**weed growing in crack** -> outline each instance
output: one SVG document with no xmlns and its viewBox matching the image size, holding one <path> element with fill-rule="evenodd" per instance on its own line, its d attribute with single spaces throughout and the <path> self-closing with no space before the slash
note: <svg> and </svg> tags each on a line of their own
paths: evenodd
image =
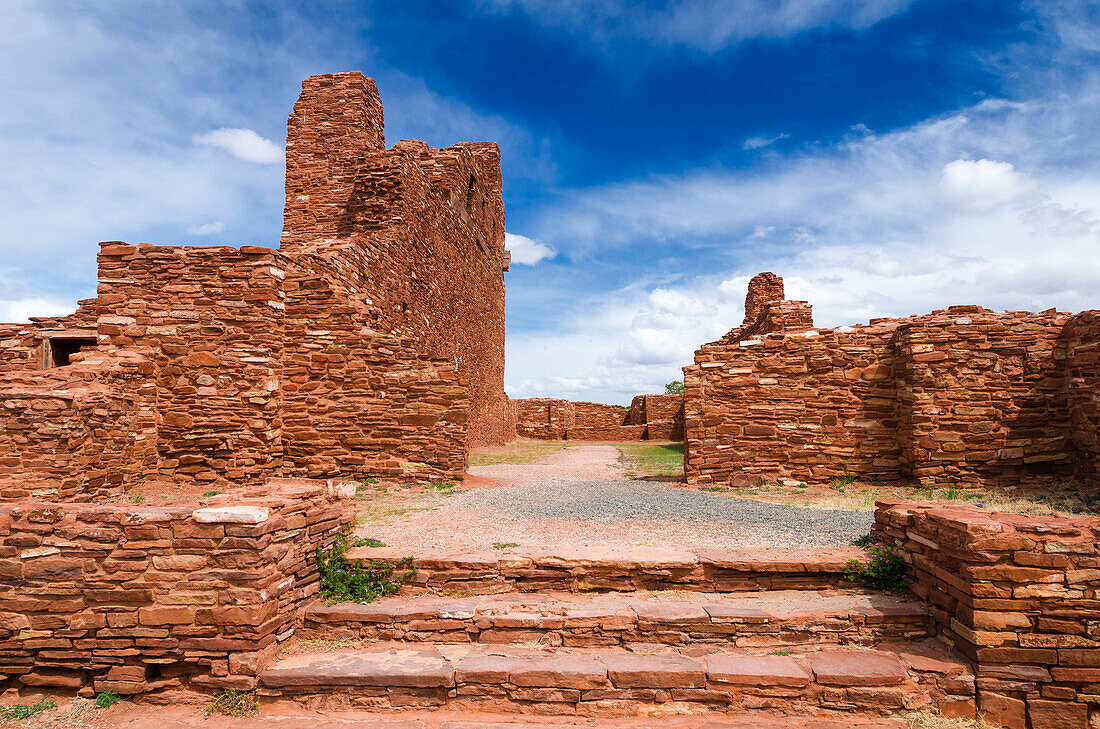
<svg viewBox="0 0 1100 729">
<path fill-rule="evenodd" d="M 381 560 L 372 560 L 368 565 L 348 560 L 346 554 L 356 541 L 352 538 L 349 527 L 340 532 L 327 548 L 320 537 L 314 550 L 320 576 L 320 595 L 327 604 L 346 602 L 366 603 L 396 593 L 405 581 L 415 574 L 412 564 L 412 557 L 407 557 L 395 563 Z"/>
</svg>

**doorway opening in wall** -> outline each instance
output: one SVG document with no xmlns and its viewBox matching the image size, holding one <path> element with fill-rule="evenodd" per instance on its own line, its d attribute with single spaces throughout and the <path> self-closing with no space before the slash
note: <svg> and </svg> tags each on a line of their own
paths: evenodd
<svg viewBox="0 0 1100 729">
<path fill-rule="evenodd" d="M 81 351 L 97 347 L 97 339 L 93 336 L 61 336 L 46 338 L 43 343 L 43 368 L 50 368 L 61 367 L 71 364 L 71 357 Z"/>
</svg>

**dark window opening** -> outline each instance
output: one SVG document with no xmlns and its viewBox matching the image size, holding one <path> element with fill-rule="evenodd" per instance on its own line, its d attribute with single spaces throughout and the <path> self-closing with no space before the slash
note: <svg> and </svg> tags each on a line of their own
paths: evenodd
<svg viewBox="0 0 1100 729">
<path fill-rule="evenodd" d="M 71 357 L 82 350 L 91 349 L 97 347 L 97 340 L 93 338 L 69 338 L 52 338 L 46 340 L 46 367 L 61 367 L 71 364 Z"/>
<path fill-rule="evenodd" d="M 466 200 L 466 209 L 467 215 L 472 216 L 474 215 L 475 198 L 477 181 L 474 175 L 471 174 L 469 181 Z"/>
</svg>

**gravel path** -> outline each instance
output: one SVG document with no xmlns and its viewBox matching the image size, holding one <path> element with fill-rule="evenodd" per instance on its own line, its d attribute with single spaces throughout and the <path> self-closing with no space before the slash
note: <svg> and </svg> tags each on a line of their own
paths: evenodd
<svg viewBox="0 0 1100 729">
<path fill-rule="evenodd" d="M 736 499 L 662 483 L 625 480 L 618 464 L 619 451 L 611 445 L 584 445 L 558 452 L 539 464 L 514 464 L 474 467 L 469 473 L 501 482 L 500 486 L 470 488 L 446 497 L 432 510 L 407 513 L 361 530 L 395 547 L 483 550 L 497 543 L 515 543 L 520 546 L 617 548 L 635 546 L 690 548 L 821 547 L 846 546 L 856 537 L 869 531 L 872 513 L 798 507 Z"/>
</svg>

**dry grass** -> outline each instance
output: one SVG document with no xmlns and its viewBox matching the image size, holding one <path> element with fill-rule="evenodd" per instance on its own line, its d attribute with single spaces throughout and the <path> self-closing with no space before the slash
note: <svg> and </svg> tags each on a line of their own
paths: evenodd
<svg viewBox="0 0 1100 729">
<path fill-rule="evenodd" d="M 258 703 L 254 695 L 250 693 L 231 690 L 227 690 L 215 698 L 215 700 L 206 707 L 206 714 L 221 714 L 229 716 L 241 717 L 252 715 L 258 711 Z"/>
<path fill-rule="evenodd" d="M 925 711 L 908 713 L 903 717 L 911 729 L 998 729 L 998 725 L 992 724 L 981 718 L 975 719 L 955 719 L 944 717 L 937 712 Z"/>
<path fill-rule="evenodd" d="M 485 447 L 472 450 L 469 459 L 469 466 L 482 466 L 508 464 L 526 464 L 537 463 L 558 452 L 572 447 L 576 444 L 562 441 L 545 441 L 529 439 L 519 439 L 500 446 Z"/>
<path fill-rule="evenodd" d="M 970 505 L 997 511 L 1035 515 L 1100 513 L 1100 500 L 1069 485 L 1007 489 L 995 492 L 987 489 L 923 488 L 899 484 L 895 485 L 838 479 L 831 484 L 806 485 L 793 482 L 778 483 L 773 480 L 762 481 L 753 486 L 718 489 L 708 489 L 728 497 L 817 508 L 864 511 L 872 510 L 877 499 L 902 498 L 916 500 L 932 499 Z"/>
</svg>

